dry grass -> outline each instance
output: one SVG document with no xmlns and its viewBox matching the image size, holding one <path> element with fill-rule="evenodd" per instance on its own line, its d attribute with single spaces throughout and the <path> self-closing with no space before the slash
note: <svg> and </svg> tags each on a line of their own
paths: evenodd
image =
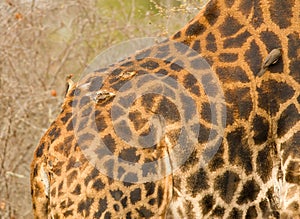
<svg viewBox="0 0 300 219">
<path fill-rule="evenodd" d="M 32 218 L 31 207 L 29 171 L 33 151 L 43 133 L 59 112 L 64 94 L 66 76 L 71 73 L 78 77 L 89 62 L 101 51 L 118 42 L 136 37 L 155 36 L 167 36 L 191 19 L 201 6 L 199 1 L 142 1 L 100 0 L 96 1 L 88 0 L 68 0 L 64 1 L 54 0 L 7 0 L 0 2 L 0 125 L 0 218 Z"/>
</svg>

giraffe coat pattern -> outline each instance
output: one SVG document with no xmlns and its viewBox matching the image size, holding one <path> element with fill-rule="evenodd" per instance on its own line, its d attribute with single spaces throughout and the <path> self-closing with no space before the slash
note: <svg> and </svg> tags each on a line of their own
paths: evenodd
<svg viewBox="0 0 300 219">
<path fill-rule="evenodd" d="M 31 185 L 35 218 L 188 218 L 300 218 L 300 71 L 300 0 L 211 0 L 197 16 L 169 39 L 109 67 L 90 74 L 68 90 L 61 112 L 40 141 L 35 152 L 31 167 Z M 268 65 L 267 72 L 258 77 L 265 58 L 275 48 L 282 48 L 282 56 L 274 65 Z M 147 142 L 145 135 L 154 141 L 146 147 L 132 147 L 131 142 Z M 146 83 L 157 92 L 136 95 Z M 177 153 L 176 145 L 184 140 L 184 153 Z M 182 133 L 193 137 L 179 139 Z M 95 144 L 100 139 L 106 146 Z M 188 127 L 199 127 L 187 129 L 182 127 L 183 122 Z M 180 85 L 185 92 L 178 94 Z M 211 66 L 203 65 L 202 58 Z M 102 77 L 104 72 L 109 73 L 107 78 Z M 144 164 L 154 164 L 147 169 Z M 164 86 L 159 85 L 158 80 L 164 82 Z M 153 181 L 148 179 L 160 175 Z M 185 108 L 193 103 L 195 107 Z M 178 169 L 171 169 L 178 164 Z"/>
</svg>

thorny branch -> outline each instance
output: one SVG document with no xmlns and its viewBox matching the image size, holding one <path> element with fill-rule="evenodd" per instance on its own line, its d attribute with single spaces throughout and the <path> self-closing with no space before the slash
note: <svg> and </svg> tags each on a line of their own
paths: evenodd
<svg viewBox="0 0 300 219">
<path fill-rule="evenodd" d="M 0 218 L 6 219 L 11 218 L 32 218 L 30 198 L 29 175 L 29 168 L 34 148 L 42 134 L 60 110 L 60 104 L 63 100 L 63 95 L 65 87 L 65 76 L 71 73 L 78 77 L 83 70 L 87 67 L 88 63 L 102 51 L 112 45 L 131 38 L 155 36 L 162 32 L 161 23 L 165 24 L 165 20 L 174 25 L 174 29 L 169 25 L 162 28 L 171 34 L 183 23 L 187 22 L 192 17 L 190 12 L 188 16 L 178 9 L 175 17 L 168 14 L 168 8 L 162 13 L 156 8 L 150 7 L 150 2 L 133 0 L 129 1 L 115 1 L 119 8 L 112 7 L 110 0 L 93 0 L 39 1 L 7 0 L 0 3 L 0 125 Z M 186 2 L 186 7 L 200 1 L 194 0 Z M 57 96 L 51 96 L 51 90 L 56 90 Z M 173 0 L 167 0 L 175 3 L 179 1 Z"/>
</svg>

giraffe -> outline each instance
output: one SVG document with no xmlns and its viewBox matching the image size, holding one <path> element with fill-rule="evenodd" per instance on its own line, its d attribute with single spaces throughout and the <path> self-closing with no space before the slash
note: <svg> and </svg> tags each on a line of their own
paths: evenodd
<svg viewBox="0 0 300 219">
<path fill-rule="evenodd" d="M 226 218 L 300 218 L 300 116 L 300 0 L 281 0 L 210 0 L 200 13 L 184 27 L 167 40 L 163 41 L 152 47 L 139 52 L 107 68 L 94 71 L 68 89 L 61 112 L 40 141 L 35 152 L 31 167 L 31 179 L 33 206 L 35 218 Z M 265 64 L 277 47 L 281 49 L 272 62 Z"/>
</svg>

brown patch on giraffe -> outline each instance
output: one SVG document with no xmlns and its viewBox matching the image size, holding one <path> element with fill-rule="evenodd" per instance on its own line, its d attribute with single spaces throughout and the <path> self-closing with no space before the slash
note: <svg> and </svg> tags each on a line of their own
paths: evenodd
<svg viewBox="0 0 300 219">
<path fill-rule="evenodd" d="M 214 25 L 217 21 L 218 17 L 219 17 L 221 12 L 220 9 L 216 3 L 218 2 L 216 1 L 212 0 L 214 1 L 209 1 L 207 5 L 207 7 L 203 14 L 207 21 L 210 25 Z"/>
<path fill-rule="evenodd" d="M 252 9 L 253 11 L 253 5 L 254 1 L 242 0 L 241 0 L 239 5 L 239 9 L 248 19 L 248 17 L 250 13 Z"/>
<path fill-rule="evenodd" d="M 223 166 L 224 164 L 225 163 L 223 158 L 224 154 L 224 147 L 223 142 L 222 142 L 219 148 L 218 147 L 218 151 L 215 154 L 211 159 L 209 162 L 209 168 L 211 171 L 215 171 Z"/>
<path fill-rule="evenodd" d="M 63 213 L 64 217 L 73 216 L 73 210 L 68 210 Z"/>
<path fill-rule="evenodd" d="M 200 128 L 198 136 L 198 142 L 200 143 L 204 143 L 208 141 L 209 135 L 211 135 L 213 139 L 215 137 L 217 133 L 213 130 L 212 130 L 209 128 L 205 127 L 200 124 Z"/>
<path fill-rule="evenodd" d="M 252 172 L 253 168 L 252 157 L 252 153 L 248 144 L 245 137 L 246 136 L 245 129 L 242 127 L 238 127 L 238 128 L 228 134 L 227 137 L 228 144 L 229 150 L 229 162 L 233 165 L 240 166 L 245 169 L 245 173 L 248 175 Z"/>
<path fill-rule="evenodd" d="M 99 172 L 96 168 L 92 168 L 94 169 L 89 173 L 88 178 L 87 176 L 84 180 L 84 185 L 86 186 L 88 185 L 90 181 L 94 180 L 98 175 L 99 177 Z"/>
<path fill-rule="evenodd" d="M 288 40 L 288 56 L 290 60 L 294 60 L 298 58 L 300 55 L 300 42 L 299 33 L 295 32 L 293 32 L 287 36 Z M 295 49 L 296 48 L 298 49 Z"/>
<path fill-rule="evenodd" d="M 91 106 L 89 106 L 89 107 L 83 110 L 81 116 L 82 117 L 90 116 L 93 110 Z"/>
<path fill-rule="evenodd" d="M 73 117 L 69 122 L 66 128 L 67 131 L 73 131 L 74 127 L 75 125 L 76 127 L 77 118 L 75 117 Z"/>
<path fill-rule="evenodd" d="M 87 127 L 89 120 L 89 118 L 87 117 L 82 117 L 84 118 L 79 118 L 81 119 L 77 129 L 77 133 L 78 133 L 82 130 Z"/>
<path fill-rule="evenodd" d="M 270 51 L 275 48 L 280 48 L 282 47 L 281 42 L 278 36 L 279 35 L 277 35 L 273 32 L 267 30 L 260 33 L 260 38 L 266 46 L 267 50 Z"/>
<path fill-rule="evenodd" d="M 116 212 L 119 212 L 120 210 L 120 206 L 116 204 L 115 205 L 114 203 L 113 208 Z"/>
<path fill-rule="evenodd" d="M 128 142 L 132 139 L 132 133 L 130 129 L 130 128 L 125 120 L 121 120 L 118 124 L 117 122 L 114 127 L 115 127 L 116 133 L 118 133 L 119 137 L 125 141 Z"/>
<path fill-rule="evenodd" d="M 258 106 L 268 112 L 273 116 L 278 112 L 280 104 L 284 103 L 285 102 L 293 96 L 295 91 L 294 90 L 291 86 L 287 84 L 282 82 L 278 82 L 274 80 L 269 80 L 261 85 L 261 87 L 257 89 L 259 97 L 258 100 Z"/>
<path fill-rule="evenodd" d="M 228 219 L 235 218 L 242 218 L 242 214 L 243 212 L 242 211 L 237 209 L 237 208 L 234 207 L 229 214 L 229 215 Z"/>
<path fill-rule="evenodd" d="M 91 100 L 89 96 L 85 96 L 81 97 L 79 104 L 80 109 L 81 108 L 91 102 Z"/>
<path fill-rule="evenodd" d="M 55 126 L 49 131 L 49 136 L 51 140 L 51 143 L 60 136 L 61 132 L 61 127 L 60 129 L 57 125 L 53 125 Z"/>
<path fill-rule="evenodd" d="M 264 17 L 262 16 L 263 14 L 260 2 L 256 0 L 251 2 L 253 2 L 253 16 L 251 22 L 254 28 L 257 28 L 261 26 L 264 22 Z"/>
<path fill-rule="evenodd" d="M 220 195 L 220 196 L 226 203 L 230 203 L 235 193 L 237 188 L 240 181 L 240 177 L 235 173 L 230 171 L 226 171 L 223 175 L 219 176 L 215 179 L 214 185 L 214 189 L 218 191 Z"/>
<path fill-rule="evenodd" d="M 183 205 L 183 209 L 184 208 L 186 213 L 187 213 L 186 217 L 190 219 L 196 219 L 196 215 L 195 214 L 192 210 L 193 208 L 193 204 L 188 200 L 186 200 Z"/>
<path fill-rule="evenodd" d="M 106 172 L 105 173 L 106 175 L 111 176 L 111 179 L 114 175 L 114 170 L 115 162 L 112 158 L 110 159 L 109 159 L 103 163 L 103 167 L 101 168 L 105 169 Z M 106 151 L 108 150 L 104 150 L 104 152 L 98 152 L 98 159 L 100 160 L 104 158 L 105 156 L 109 156 L 110 154 L 110 153 Z M 123 162 L 121 161 L 123 160 L 119 161 L 119 162 Z"/>
<path fill-rule="evenodd" d="M 113 135 L 109 134 L 105 136 L 102 139 L 103 142 L 106 147 L 110 152 L 114 153 L 116 148 L 116 146 L 115 139 L 111 136 Z"/>
<path fill-rule="evenodd" d="M 172 62 L 170 66 L 171 70 L 176 71 L 174 72 L 179 72 L 183 70 L 184 68 L 184 66 L 182 62 L 178 61 L 177 61 L 173 63 Z"/>
<path fill-rule="evenodd" d="M 253 138 L 255 142 L 255 144 L 261 144 L 267 141 L 268 137 L 269 128 L 269 124 L 266 118 L 262 117 L 258 115 L 256 115 L 253 120 L 252 127 L 252 131 L 253 129 L 254 134 Z"/>
<path fill-rule="evenodd" d="M 139 66 L 141 66 L 141 67 L 149 70 L 153 70 L 159 67 L 159 64 L 157 62 L 150 60 L 147 61 Z"/>
<path fill-rule="evenodd" d="M 262 212 L 263 217 L 265 218 L 269 216 L 270 215 L 268 203 L 267 199 L 263 199 L 259 204 L 260 209 Z"/>
<path fill-rule="evenodd" d="M 155 206 L 156 200 L 157 199 L 153 198 L 149 200 L 148 203 L 148 204 L 153 206 L 154 204 Z"/>
<path fill-rule="evenodd" d="M 141 61 L 146 58 L 149 57 L 150 53 L 151 55 L 151 50 L 149 49 L 145 49 L 147 50 L 143 50 L 143 51 L 138 53 L 135 57 L 136 60 Z"/>
<path fill-rule="evenodd" d="M 227 103 L 231 105 L 227 108 L 231 108 L 233 112 L 233 117 L 235 118 L 240 117 L 238 118 L 248 119 L 253 109 L 253 105 L 252 98 L 250 94 L 250 89 L 248 88 L 237 88 L 235 89 L 226 90 L 225 97 Z"/>
<path fill-rule="evenodd" d="M 72 113 L 66 113 L 63 117 L 62 116 L 60 120 L 62 121 L 60 122 L 67 123 L 72 116 Z"/>
<path fill-rule="evenodd" d="M 70 187 L 70 185 L 73 183 L 74 179 L 75 181 L 78 175 L 78 171 L 77 170 L 73 170 L 69 175 L 68 173 L 67 180 L 67 186 Z"/>
<path fill-rule="evenodd" d="M 80 195 L 81 193 L 81 185 L 79 184 L 77 184 L 72 193 L 72 194 L 76 195 Z"/>
<path fill-rule="evenodd" d="M 225 208 L 224 208 L 220 206 L 216 206 L 213 210 L 211 215 L 214 217 L 217 217 L 222 218 L 225 213 Z"/>
<path fill-rule="evenodd" d="M 225 19 L 224 23 L 221 25 L 220 25 L 219 29 L 222 36 L 223 37 L 227 37 L 231 36 L 235 34 L 241 29 L 243 28 L 243 25 L 235 18 L 231 16 L 227 16 Z"/>
<path fill-rule="evenodd" d="M 212 52 L 216 52 L 217 50 L 216 37 L 212 34 L 214 33 L 209 33 L 206 38 L 206 49 Z"/>
<path fill-rule="evenodd" d="M 144 95 L 141 98 L 142 103 L 145 108 L 148 109 L 152 109 L 155 98 L 157 98 L 157 94 L 149 93 Z"/>
<path fill-rule="evenodd" d="M 58 191 L 57 196 L 59 197 L 63 195 L 63 189 L 66 187 L 64 185 L 66 184 L 64 182 L 66 181 L 63 181 L 59 183 L 57 191 Z"/>
<path fill-rule="evenodd" d="M 68 107 L 71 107 L 76 108 L 77 106 L 78 100 L 73 100 L 75 99 L 71 100 L 68 102 Z"/>
<path fill-rule="evenodd" d="M 154 182 L 148 182 L 144 184 L 144 186 L 146 190 L 146 197 L 151 196 L 153 194 L 154 194 L 156 186 Z"/>
<path fill-rule="evenodd" d="M 78 87 L 77 86 L 74 90 L 74 94 L 73 92 L 70 93 L 70 97 L 71 96 L 79 97 L 81 93 L 81 89 Z"/>
<path fill-rule="evenodd" d="M 106 210 L 108 206 L 108 202 L 106 197 L 104 198 L 99 199 L 98 203 L 98 207 L 96 212 L 95 212 L 93 216 L 96 218 L 100 218 L 102 215 Z"/>
<path fill-rule="evenodd" d="M 166 69 L 162 68 L 157 71 L 155 73 L 161 77 L 161 79 L 166 79 L 168 78 L 163 76 L 165 76 L 169 74 L 169 73 Z"/>
<path fill-rule="evenodd" d="M 222 53 L 219 55 L 219 59 L 221 63 L 222 62 L 228 63 L 237 61 L 238 57 L 238 54 L 234 53 Z"/>
<path fill-rule="evenodd" d="M 212 120 L 211 115 L 212 117 L 211 112 L 211 104 L 207 102 L 204 102 L 201 107 L 201 118 L 202 118 L 206 121 L 210 123 L 211 123 Z"/>
<path fill-rule="evenodd" d="M 113 76 L 118 76 L 122 71 L 122 69 L 120 68 L 115 68 L 115 70 L 114 68 L 110 74 Z"/>
<path fill-rule="evenodd" d="M 90 83 L 89 90 L 89 91 L 93 92 L 91 91 L 98 91 L 101 87 L 103 82 L 103 78 L 98 76 L 94 78 L 93 78 Z"/>
<path fill-rule="evenodd" d="M 166 121 L 167 122 L 171 122 L 180 121 L 180 113 L 178 110 L 176 105 L 166 97 L 164 97 L 166 96 L 162 97 L 157 109 L 157 113 L 161 115 Z"/>
<path fill-rule="evenodd" d="M 122 197 L 123 196 L 123 192 L 121 190 L 117 189 L 118 190 L 110 190 L 110 193 L 113 198 L 115 201 L 119 201 Z"/>
<path fill-rule="evenodd" d="M 249 202 L 253 202 L 257 197 L 258 194 L 260 190 L 260 188 L 256 181 L 254 180 L 248 180 L 243 186 L 243 188 L 237 201 L 238 204 L 244 204 Z"/>
<path fill-rule="evenodd" d="M 129 67 L 134 65 L 135 64 L 131 61 L 125 61 L 124 63 L 119 66 L 125 67 Z"/>
<path fill-rule="evenodd" d="M 248 64 L 253 74 L 255 75 L 259 72 L 262 65 L 263 58 L 261 54 L 260 49 L 256 42 L 253 40 L 250 45 L 250 47 L 245 53 L 245 60 Z"/>
<path fill-rule="evenodd" d="M 246 219 L 248 219 L 257 218 L 258 216 L 258 214 L 255 206 L 250 206 L 252 207 L 249 207 L 246 213 Z"/>
<path fill-rule="evenodd" d="M 130 89 L 132 86 L 131 81 L 127 80 L 125 80 L 121 77 L 126 73 L 122 72 L 117 79 L 117 77 L 110 78 L 109 83 L 112 83 L 111 88 L 115 90 L 115 92 L 121 92 L 120 89 L 122 89 L 122 92 L 125 91 L 125 88 Z M 101 90 L 97 92 L 100 93 L 99 98 L 96 97 L 97 102 L 101 103 L 103 105 L 111 101 L 113 96 L 113 93 L 108 92 L 104 90 L 104 92 L 101 92 Z M 131 69 L 127 71 L 133 71 L 133 69 Z M 125 85 L 126 83 L 126 87 Z M 100 100 L 97 100 L 98 99 Z"/>
<path fill-rule="evenodd" d="M 145 207 L 143 206 L 138 209 L 136 209 L 138 212 L 140 217 L 145 218 L 150 218 L 154 216 L 156 214 Z"/>
<path fill-rule="evenodd" d="M 194 35 L 196 36 L 202 34 L 206 29 L 206 27 L 202 24 L 198 22 L 200 21 L 195 21 L 194 23 L 190 24 L 185 33 L 187 37 L 188 36 L 192 36 Z"/>
<path fill-rule="evenodd" d="M 133 124 L 136 131 L 141 129 L 143 127 L 148 123 L 148 120 L 143 118 L 142 117 L 142 113 L 139 111 L 132 111 L 134 112 L 129 112 L 129 118 Z"/>
<path fill-rule="evenodd" d="M 203 216 L 204 215 L 208 214 L 211 210 L 212 210 L 215 203 L 215 200 L 213 196 L 211 195 L 208 195 L 204 196 L 202 200 L 199 202 L 201 203 L 199 203 L 202 209 Z"/>
<path fill-rule="evenodd" d="M 300 82 L 300 67 L 299 69 L 300 63 L 300 34 L 295 32 L 293 33 L 292 33 L 287 36 L 288 38 L 288 55 L 290 63 L 289 69 L 289 73 L 299 84 Z M 296 48 L 298 49 L 295 49 Z"/>
<path fill-rule="evenodd" d="M 174 34 L 172 38 L 175 40 L 181 37 L 181 31 L 179 31 L 175 34 Z"/>
<path fill-rule="evenodd" d="M 98 179 L 97 179 L 93 182 L 92 187 L 94 189 L 98 192 L 104 189 L 105 188 L 105 184 L 102 182 L 100 178 Z"/>
<path fill-rule="evenodd" d="M 293 16 L 293 14 L 292 9 L 294 4 L 295 6 L 295 0 L 288 0 L 284 1 L 278 0 L 274 0 L 272 4 L 270 6 L 270 12 L 272 21 L 280 27 L 281 29 L 289 27 L 291 24 L 291 19 Z"/>
<path fill-rule="evenodd" d="M 159 208 L 162 204 L 164 199 L 164 192 L 162 187 L 160 186 L 158 186 L 157 193 L 157 200 L 158 206 Z"/>
<path fill-rule="evenodd" d="M 45 149 L 45 144 L 43 141 L 37 148 L 35 154 L 37 157 L 41 157 L 43 155 L 44 147 Z M 34 175 L 36 175 L 35 173 Z"/>
<path fill-rule="evenodd" d="M 170 52 L 170 45 L 169 44 L 166 44 L 158 46 L 158 48 L 157 48 L 159 52 L 164 52 L 165 54 L 165 52 L 169 54 Z"/>
<path fill-rule="evenodd" d="M 188 177 L 187 180 L 187 188 L 189 192 L 193 197 L 197 195 L 199 192 L 200 191 L 205 190 L 209 188 L 207 181 L 208 180 L 206 171 L 203 169 L 201 168 L 193 174 Z"/>
<path fill-rule="evenodd" d="M 190 170 L 188 169 L 195 165 L 199 162 L 199 160 L 196 155 L 197 153 L 197 151 L 193 151 L 189 157 L 186 161 L 182 166 L 181 168 L 182 168 L 184 172 Z"/>
<path fill-rule="evenodd" d="M 75 167 L 76 162 L 76 158 L 73 156 L 71 156 L 68 161 L 68 165 L 66 167 L 67 172 L 69 169 L 70 171 L 70 169 Z"/>
<path fill-rule="evenodd" d="M 201 52 L 201 47 L 200 42 L 201 41 L 197 40 L 193 43 L 192 48 L 192 49 L 196 51 L 196 52 L 200 54 Z"/>
<path fill-rule="evenodd" d="M 231 67 L 233 66 L 228 66 L 224 67 L 218 67 L 216 70 L 216 72 L 219 78 L 223 83 L 238 82 L 246 83 L 250 81 L 249 78 L 244 70 L 239 66 Z"/>
<path fill-rule="evenodd" d="M 294 104 L 291 104 L 283 111 L 277 123 L 278 124 L 277 129 L 277 133 L 279 137 L 281 137 L 287 133 L 299 120 L 300 116 L 300 114 L 298 111 L 298 110 Z"/>
<path fill-rule="evenodd" d="M 63 163 L 63 161 L 59 161 L 55 166 L 53 166 L 51 170 L 55 175 L 60 176 L 61 176 L 62 171 L 61 167 Z"/>
<path fill-rule="evenodd" d="M 273 166 L 273 161 L 271 156 L 270 155 L 270 154 L 273 149 L 271 147 L 274 145 L 268 145 L 265 147 L 260 151 L 258 153 L 256 161 L 257 163 L 257 172 L 263 181 L 263 182 L 267 182 L 271 177 L 272 170 Z"/>
<path fill-rule="evenodd" d="M 141 201 L 141 190 L 140 188 L 136 188 L 136 189 L 130 192 L 130 201 L 132 205 L 133 203 L 133 206 L 136 202 Z"/>
<path fill-rule="evenodd" d="M 197 79 L 192 75 L 191 74 L 187 74 L 183 82 L 185 87 L 189 89 L 192 93 L 196 95 L 200 95 L 200 88 L 199 88 Z"/>
</svg>

